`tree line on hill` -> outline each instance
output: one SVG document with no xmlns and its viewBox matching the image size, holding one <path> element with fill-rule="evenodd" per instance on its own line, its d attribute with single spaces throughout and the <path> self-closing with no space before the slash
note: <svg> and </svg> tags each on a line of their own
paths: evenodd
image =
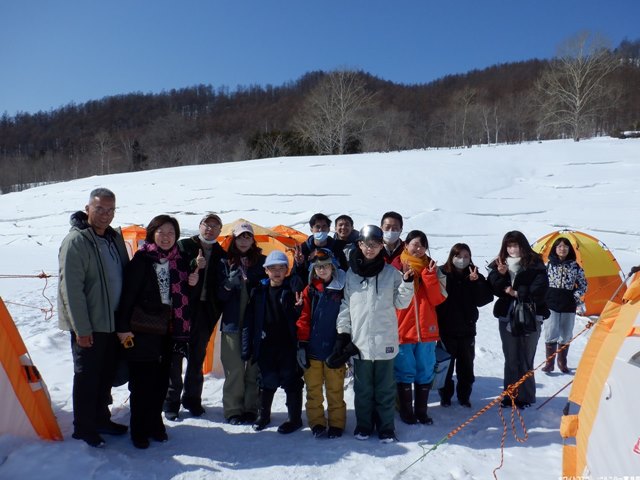
<svg viewBox="0 0 640 480">
<path fill-rule="evenodd" d="M 458 75 L 450 75 L 426 84 L 403 86 L 357 70 L 315 71 L 282 86 L 240 86 L 231 92 L 226 86 L 216 89 L 207 84 L 153 94 L 131 93 L 66 106 L 49 112 L 4 114 L 0 118 L 0 190 L 5 193 L 37 184 L 111 173 L 269 157 L 351 153 L 496 144 L 559 138 L 582 138 L 603 135 L 622 136 L 622 131 L 640 130 L 640 40 L 623 42 L 611 50 L 595 35 L 584 32 L 564 42 L 555 58 L 503 64 Z"/>
</svg>

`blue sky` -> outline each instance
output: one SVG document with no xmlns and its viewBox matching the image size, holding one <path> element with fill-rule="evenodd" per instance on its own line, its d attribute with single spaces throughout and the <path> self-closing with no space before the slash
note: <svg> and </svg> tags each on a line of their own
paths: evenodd
<svg viewBox="0 0 640 480">
<path fill-rule="evenodd" d="M 295 80 L 308 71 L 346 67 L 360 69 L 387 80 L 408 84 L 429 82 L 440 77 L 505 62 L 552 57 L 559 43 L 583 29 L 603 33 L 616 47 L 623 38 L 640 39 L 640 0 L 545 0 L 527 1 L 505 0 L 385 0 L 173 0 L 2 0 L 0 7 L 0 113 L 33 112 L 58 108 L 71 102 L 79 103 L 108 96 L 133 92 L 156 92 L 199 84 L 224 85 L 233 90 L 237 85 L 262 84 L 278 85 Z"/>
</svg>

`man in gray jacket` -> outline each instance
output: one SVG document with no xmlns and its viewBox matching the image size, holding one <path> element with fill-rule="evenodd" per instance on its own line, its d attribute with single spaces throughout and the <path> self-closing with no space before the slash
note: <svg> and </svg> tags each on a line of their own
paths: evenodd
<svg viewBox="0 0 640 480">
<path fill-rule="evenodd" d="M 109 226 L 114 217 L 116 200 L 114 193 L 103 187 L 92 191 L 84 212 L 76 212 L 71 218 L 72 228 L 63 241 L 59 251 L 59 281 L 58 298 L 59 328 L 71 332 L 71 347 L 74 365 L 73 398 L 74 429 L 73 438 L 79 439 L 94 447 L 105 445 L 101 434 L 121 435 L 126 433 L 128 427 L 111 422 L 109 406 L 111 402 L 111 388 L 115 375 L 119 345 L 115 330 L 115 316 L 122 288 L 123 268 L 129 259 L 122 234 Z"/>
</svg>

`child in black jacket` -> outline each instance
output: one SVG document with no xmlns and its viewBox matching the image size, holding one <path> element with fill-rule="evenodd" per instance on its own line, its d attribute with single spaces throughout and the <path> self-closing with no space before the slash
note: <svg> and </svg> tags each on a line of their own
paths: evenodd
<svg viewBox="0 0 640 480">
<path fill-rule="evenodd" d="M 285 434 L 291 433 L 302 427 L 301 415 L 303 387 L 302 372 L 297 363 L 297 347 L 296 324 L 300 311 L 296 301 L 296 296 L 290 285 L 290 279 L 286 278 L 288 271 L 288 259 L 284 253 L 276 250 L 268 255 L 264 264 L 268 279 L 263 280 L 252 292 L 246 310 L 242 335 L 242 359 L 258 363 L 260 395 L 257 421 L 253 425 L 254 430 L 261 431 L 270 423 L 271 406 L 275 392 L 279 386 L 285 390 L 288 415 L 288 420 L 278 427 L 278 432 Z"/>
<path fill-rule="evenodd" d="M 439 389 L 442 407 L 450 407 L 454 389 L 453 373 L 455 368 L 457 380 L 456 393 L 460 405 L 470 408 L 470 396 L 475 379 L 474 370 L 476 324 L 479 316 L 478 308 L 493 301 L 493 293 L 489 284 L 473 263 L 469 246 L 464 243 L 457 243 L 451 249 L 446 263 L 441 267 L 441 271 L 446 277 L 447 299 L 436 307 L 440 337 L 446 349 L 451 355 L 451 360 L 443 388 Z"/>
</svg>

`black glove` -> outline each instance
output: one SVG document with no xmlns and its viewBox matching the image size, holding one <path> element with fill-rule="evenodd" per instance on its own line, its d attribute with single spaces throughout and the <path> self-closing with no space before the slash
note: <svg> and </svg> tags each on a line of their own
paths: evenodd
<svg viewBox="0 0 640 480">
<path fill-rule="evenodd" d="M 403 278 L 404 282 L 408 282 L 406 283 L 413 282 L 414 280 L 415 275 L 413 271 L 413 270 L 411 270 L 408 275 L 406 279 L 404 276 L 404 274 L 403 273 Z"/>
<path fill-rule="evenodd" d="M 350 334 L 342 333 L 337 336 L 333 351 L 325 361 L 326 366 L 332 369 L 341 368 L 352 355 L 360 354 L 356 346 L 352 343 Z"/>
<path fill-rule="evenodd" d="M 344 349 L 351 341 L 351 335 L 347 333 L 339 333 L 337 336 L 332 353 L 338 353 L 338 354 L 342 353 Z"/>
<path fill-rule="evenodd" d="M 224 284 L 224 287 L 229 290 L 240 289 L 242 285 L 242 273 L 240 269 L 236 269 L 231 271 L 227 279 Z"/>
<path fill-rule="evenodd" d="M 297 357 L 297 361 L 300 367 L 304 370 L 308 369 L 310 367 L 310 363 L 308 359 L 307 353 L 308 349 L 308 342 L 299 341 L 298 344 Z"/>
</svg>

